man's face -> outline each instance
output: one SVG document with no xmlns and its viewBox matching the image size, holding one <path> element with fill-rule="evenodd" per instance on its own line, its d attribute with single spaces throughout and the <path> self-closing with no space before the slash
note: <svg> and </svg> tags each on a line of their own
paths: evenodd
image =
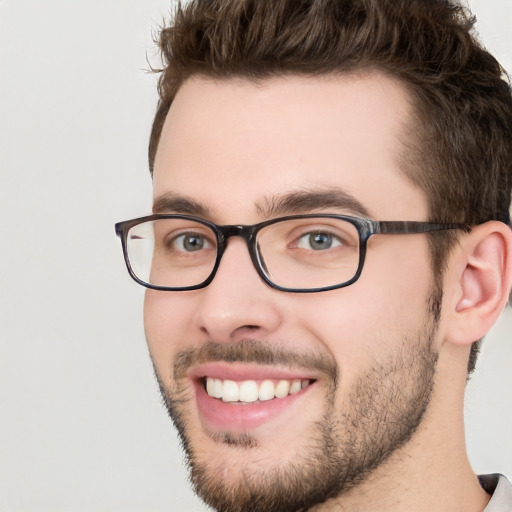
<svg viewBox="0 0 512 512">
<path fill-rule="evenodd" d="M 371 236 L 361 278 L 349 287 L 318 293 L 289 293 L 271 289 L 256 273 L 243 238 L 231 237 L 214 281 L 205 289 L 183 292 L 146 291 L 145 326 L 150 353 L 167 404 L 187 450 L 194 484 L 200 496 L 220 510 L 292 510 L 308 507 L 345 492 L 364 481 L 417 431 L 430 398 L 436 358 L 436 323 L 431 312 L 432 280 L 425 235 Z M 403 176 L 399 163 L 410 110 L 406 93 L 397 83 L 380 75 L 352 77 L 307 78 L 299 77 L 276 78 L 260 84 L 243 81 L 188 80 L 180 89 L 164 126 L 154 169 L 154 199 L 160 213 L 189 213 L 220 224 L 253 224 L 278 216 L 308 213 L 364 214 L 378 220 L 427 220 L 425 195 Z M 265 389 L 279 398 L 242 402 L 226 401 L 232 388 L 248 390 Z M 223 385 L 224 399 L 208 396 L 206 381 Z"/>
</svg>

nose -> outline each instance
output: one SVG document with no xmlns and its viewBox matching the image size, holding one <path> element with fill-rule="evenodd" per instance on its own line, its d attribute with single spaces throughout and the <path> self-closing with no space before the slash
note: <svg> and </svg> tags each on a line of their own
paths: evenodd
<svg viewBox="0 0 512 512">
<path fill-rule="evenodd" d="M 200 296 L 200 301 L 195 313 L 194 319 L 195 325 L 213 341 L 220 343 L 233 343 L 245 338 L 257 339 L 265 337 L 278 329 L 282 321 L 279 305 L 283 293 L 272 289 L 261 279 L 253 265 L 245 241 L 238 237 L 233 237 L 229 240 L 216 274 L 213 280 L 207 287 L 197 291 Z"/>
</svg>

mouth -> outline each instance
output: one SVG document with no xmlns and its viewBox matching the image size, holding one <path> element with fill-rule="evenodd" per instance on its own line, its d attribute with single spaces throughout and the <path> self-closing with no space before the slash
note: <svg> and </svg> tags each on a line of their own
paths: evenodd
<svg viewBox="0 0 512 512">
<path fill-rule="evenodd" d="M 317 381 L 313 376 L 294 374 L 290 371 L 280 371 L 270 368 L 255 368 L 218 363 L 205 365 L 194 370 L 194 375 L 189 375 L 195 389 L 196 401 L 200 418 L 206 429 L 217 431 L 246 432 L 269 422 L 293 409 L 294 404 L 311 391 Z"/>
<path fill-rule="evenodd" d="M 241 404 L 257 403 L 275 399 L 282 399 L 290 395 L 294 395 L 309 386 L 311 382 L 309 379 L 282 379 L 277 381 L 268 379 L 262 381 L 250 380 L 245 380 L 241 382 L 237 382 L 229 379 L 223 380 L 218 378 L 208 377 L 204 377 L 204 387 L 208 396 L 227 402 Z"/>
</svg>

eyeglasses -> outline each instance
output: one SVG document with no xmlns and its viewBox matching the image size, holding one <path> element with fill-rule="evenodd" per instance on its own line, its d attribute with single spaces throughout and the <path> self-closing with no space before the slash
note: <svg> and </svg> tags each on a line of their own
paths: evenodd
<svg viewBox="0 0 512 512">
<path fill-rule="evenodd" d="M 463 224 L 443 224 L 407 221 L 378 221 L 362 218 L 330 214 L 319 215 L 313 214 L 281 217 L 250 226 L 240 225 L 229 225 L 221 226 L 193 216 L 167 214 L 148 216 L 115 224 L 116 234 L 120 237 L 127 269 L 134 280 L 146 287 L 157 290 L 180 291 L 200 289 L 207 286 L 213 280 L 230 237 L 241 237 L 246 241 L 252 262 L 260 277 L 272 288 L 289 292 L 319 292 L 348 286 L 359 278 L 364 264 L 368 239 L 375 234 L 413 234 L 455 229 L 469 230 Z"/>
</svg>

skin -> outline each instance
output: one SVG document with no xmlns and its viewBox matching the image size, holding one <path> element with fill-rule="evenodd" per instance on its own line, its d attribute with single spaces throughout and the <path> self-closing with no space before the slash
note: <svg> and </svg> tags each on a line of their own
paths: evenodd
<svg viewBox="0 0 512 512">
<path fill-rule="evenodd" d="M 347 288 L 312 294 L 294 294 L 275 291 L 258 278 L 242 238 L 231 238 L 214 281 L 207 288 L 186 292 L 147 291 L 145 303 L 145 327 L 151 356 L 164 393 L 182 398 L 181 417 L 190 447 L 212 478 L 227 486 L 243 483 L 242 471 L 257 480 L 282 465 L 292 464 L 311 445 L 316 425 L 331 407 L 339 417 L 351 417 L 359 382 L 406 351 L 405 361 L 415 377 L 426 371 L 413 355 L 417 348 L 436 355 L 437 365 L 427 409 L 418 428 L 378 466 L 365 474 L 363 481 L 319 505 L 315 510 L 482 511 L 489 498 L 479 485 L 465 454 L 462 413 L 465 373 L 470 342 L 483 323 L 461 335 L 462 316 L 475 302 L 479 286 L 465 287 L 460 284 L 468 261 L 463 249 L 470 244 L 464 240 L 453 256 L 446 275 L 443 308 L 439 324 L 433 325 L 428 303 L 433 281 L 425 235 L 372 236 L 364 269 L 358 281 Z M 304 191 L 343 190 L 360 201 L 369 217 L 379 220 L 427 220 L 426 196 L 404 176 L 400 168 L 401 140 L 409 128 L 412 110 L 406 90 L 390 78 L 375 75 L 311 78 L 292 76 L 256 84 L 241 80 L 217 81 L 195 78 L 186 82 L 178 93 L 165 124 L 155 162 L 153 199 L 161 212 L 162 197 L 184 197 L 202 206 L 202 212 L 172 207 L 175 213 L 192 213 L 220 224 L 253 224 L 268 219 L 268 204 L 281 196 Z M 339 382 L 334 390 L 324 372 L 290 366 L 286 371 L 305 372 L 315 383 L 284 409 L 254 428 L 246 429 L 237 424 L 221 430 L 204 419 L 197 404 L 193 376 L 186 374 L 176 381 L 173 370 L 177 355 L 187 350 L 199 350 L 211 341 L 227 348 L 249 342 L 289 353 L 321 355 L 337 367 Z M 414 400 L 415 381 L 403 367 L 390 381 L 405 390 L 399 398 L 404 408 Z M 329 207 L 279 213 L 285 214 L 321 212 L 355 214 L 352 209 Z M 389 398 L 374 394 L 376 411 Z M 257 371 L 258 365 L 239 365 L 242 372 Z M 340 427 L 336 438 L 341 447 L 347 441 Z M 248 434 L 252 446 L 240 446 Z M 226 444 L 226 433 L 239 444 Z M 478 271 L 473 271 L 473 281 L 480 284 Z"/>
</svg>

